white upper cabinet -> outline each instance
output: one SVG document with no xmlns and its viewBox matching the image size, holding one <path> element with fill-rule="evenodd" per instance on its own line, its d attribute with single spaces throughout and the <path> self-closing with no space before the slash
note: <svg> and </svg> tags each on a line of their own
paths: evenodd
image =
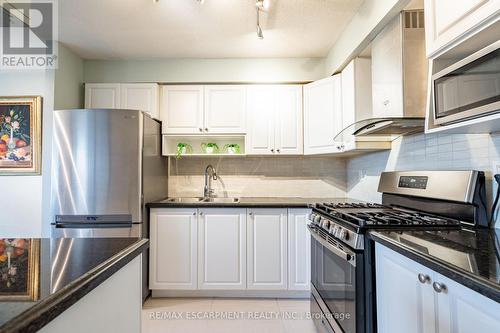
<svg viewBox="0 0 500 333">
<path fill-rule="evenodd" d="M 198 281 L 199 289 L 235 289 L 242 290 L 246 288 L 246 209 L 227 209 L 209 208 L 199 210 L 199 224 L 198 229 L 199 233 L 198 254 L 199 261 L 198 272 L 199 270 Z"/>
<path fill-rule="evenodd" d="M 248 119 L 246 149 L 246 154 L 267 155 L 279 154 L 284 155 L 298 155 L 303 153 L 302 114 L 302 87 L 299 85 L 254 85 L 248 87 L 247 115 Z"/>
<path fill-rule="evenodd" d="M 475 32 L 479 30 L 489 22 L 497 18 L 500 12 L 500 0 L 463 0 L 459 1 L 453 0 L 425 0 L 424 5 L 425 11 L 426 41 L 427 57 L 433 58 L 466 39 Z"/>
<path fill-rule="evenodd" d="M 400 117 L 404 116 L 403 75 L 402 41 L 401 17 L 397 17 L 387 24 L 372 42 L 372 93 L 373 117 Z"/>
<path fill-rule="evenodd" d="M 85 108 L 92 109 L 111 109 L 120 108 L 121 97 L 120 96 L 120 84 L 108 83 L 100 83 L 96 84 L 85 84 Z"/>
<path fill-rule="evenodd" d="M 312 210 L 309 209 L 288 209 L 288 290 L 310 290 L 311 260 L 311 246 L 310 242 L 311 236 L 307 228 L 308 220 L 308 216 Z"/>
<path fill-rule="evenodd" d="M 167 85 L 161 87 L 160 118 L 162 121 L 162 134 L 195 134 L 204 132 L 204 121 L 203 117 L 204 109 L 204 89 L 202 85 Z"/>
<path fill-rule="evenodd" d="M 154 83 L 147 83 L 143 84 L 121 84 L 121 103 L 120 108 L 125 109 L 141 110 L 149 114 L 152 118 L 159 119 L 159 92 L 158 85 Z"/>
<path fill-rule="evenodd" d="M 275 95 L 273 86 L 259 85 L 249 86 L 247 95 L 248 99 L 247 108 L 248 124 L 246 146 L 245 150 L 247 154 L 267 155 L 272 155 L 275 151 L 275 119 L 274 115 L 275 109 Z"/>
<path fill-rule="evenodd" d="M 209 133 L 216 134 L 245 133 L 246 113 L 246 85 L 207 85 L 205 88 L 205 125 L 204 130 Z"/>
<path fill-rule="evenodd" d="M 336 146 L 333 138 L 342 130 L 342 107 L 341 84 L 341 77 L 339 74 L 305 85 L 304 88 L 304 154 L 323 154 L 336 152 Z"/>
<path fill-rule="evenodd" d="M 292 155 L 303 154 L 303 128 L 302 97 L 302 87 L 298 85 L 285 85 L 276 87 L 275 130 L 275 152 L 282 155 Z"/>
<path fill-rule="evenodd" d="M 246 108 L 246 86 L 242 85 L 167 85 L 162 87 L 161 93 L 160 116 L 163 123 L 163 134 L 245 134 Z"/>
<path fill-rule="evenodd" d="M 355 58 L 345 67 L 341 74 L 342 90 L 342 128 L 345 128 L 351 125 L 357 121 L 369 118 L 372 116 L 372 86 L 371 63 L 371 59 L 365 58 Z"/>
<path fill-rule="evenodd" d="M 197 238 L 197 209 L 188 209 L 180 208 L 178 209 L 152 209 L 150 215 L 151 244 L 150 249 L 150 268 L 149 285 L 151 289 L 175 289 L 190 290 L 197 289 L 197 251 L 198 247 Z"/>
<path fill-rule="evenodd" d="M 287 209 L 263 209 L 248 209 L 248 233 L 247 237 L 248 249 L 247 272 L 247 288 L 255 290 L 287 290 Z"/>
<path fill-rule="evenodd" d="M 133 83 L 129 84 L 101 83 L 90 83 L 85 85 L 85 108 L 122 109 L 128 109 L 144 111 L 149 114 L 152 118 L 159 119 L 158 85 L 154 83 L 138 84 Z"/>
</svg>

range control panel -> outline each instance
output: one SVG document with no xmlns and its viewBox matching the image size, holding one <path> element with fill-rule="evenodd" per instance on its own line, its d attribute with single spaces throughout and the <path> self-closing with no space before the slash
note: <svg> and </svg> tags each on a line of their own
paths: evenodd
<svg viewBox="0 0 500 333">
<path fill-rule="evenodd" d="M 428 176 L 400 176 L 399 181 L 398 187 L 402 188 L 419 189 L 426 189 L 427 187 L 428 180 Z"/>
</svg>

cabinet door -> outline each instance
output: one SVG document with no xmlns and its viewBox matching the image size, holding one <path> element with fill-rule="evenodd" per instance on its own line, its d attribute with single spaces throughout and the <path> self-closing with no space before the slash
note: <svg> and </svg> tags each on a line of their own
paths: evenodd
<svg viewBox="0 0 500 333">
<path fill-rule="evenodd" d="M 250 209 L 248 219 L 248 236 L 247 241 L 248 245 L 247 272 L 247 288 L 254 290 L 287 290 L 287 209 Z"/>
<path fill-rule="evenodd" d="M 121 108 L 125 109 L 129 109 L 140 110 L 145 112 L 149 114 L 152 118 L 159 119 L 159 109 L 158 84 L 121 84 Z"/>
<path fill-rule="evenodd" d="M 198 281 L 199 289 L 245 289 L 246 283 L 246 209 L 209 209 L 200 209 L 198 254 L 199 260 L 198 271 L 199 269 Z"/>
<path fill-rule="evenodd" d="M 486 24 L 489 19 L 499 15 L 500 9 L 500 0 L 470 0 L 457 2 L 456 0 L 424 0 L 425 13 L 426 45 L 428 57 L 432 58 L 440 54 L 465 39 L 475 31 L 479 30 L 481 26 Z"/>
<path fill-rule="evenodd" d="M 275 152 L 282 155 L 296 155 L 303 154 L 303 136 L 302 113 L 302 87 L 295 85 L 284 85 L 280 86 L 276 86 L 275 93 Z"/>
<path fill-rule="evenodd" d="M 204 128 L 205 132 L 219 134 L 246 133 L 246 85 L 209 85 L 205 87 L 205 124 Z"/>
<path fill-rule="evenodd" d="M 288 290 L 310 290 L 311 248 L 310 239 L 311 237 L 307 228 L 308 220 L 308 216 L 312 210 L 309 209 L 288 209 Z"/>
<path fill-rule="evenodd" d="M 390 22 L 383 29 L 372 42 L 372 89 L 373 117 L 401 117 L 404 115 L 403 84 L 402 45 L 401 17 L 399 15 Z"/>
<path fill-rule="evenodd" d="M 433 272 L 421 265 L 377 243 L 376 246 L 376 281 L 377 315 L 377 331 L 387 333 L 396 333 L 405 332 L 410 333 L 431 332 L 435 332 L 436 311 L 434 293 L 431 285 L 433 276 Z M 425 283 L 421 283 L 418 278 L 419 273 L 429 276 L 430 280 Z"/>
<path fill-rule="evenodd" d="M 444 332 L 466 333 L 473 332 L 500 332 L 500 304 L 440 274 L 435 273 L 434 281 L 446 286 L 446 291 L 437 294 L 438 314 L 438 332 Z"/>
<path fill-rule="evenodd" d="M 248 125 L 247 129 L 246 146 L 245 150 L 247 154 L 266 155 L 271 155 L 275 153 L 275 93 L 272 85 L 255 85 L 248 87 L 247 93 L 248 97 L 247 104 L 247 120 Z"/>
<path fill-rule="evenodd" d="M 340 75 L 334 75 L 334 76 L 308 84 L 304 86 L 304 154 L 318 154 L 331 153 L 336 151 L 336 146 L 334 142 L 334 137 L 340 132 L 342 125 L 341 112 L 342 112 Z"/>
<path fill-rule="evenodd" d="M 197 289 L 197 209 L 152 209 L 150 215 L 150 236 L 151 240 L 150 251 L 150 289 L 181 289 L 186 290 Z"/>
<path fill-rule="evenodd" d="M 355 58 L 344 68 L 341 74 L 342 96 L 342 129 L 346 128 L 355 122 L 361 120 L 371 117 L 372 113 L 372 89 L 371 60 L 364 58 Z"/>
<path fill-rule="evenodd" d="M 120 84 L 104 84 L 98 83 L 100 84 L 85 84 L 85 108 L 104 109 L 111 109 L 120 108 Z"/>
<path fill-rule="evenodd" d="M 161 89 L 160 114 L 160 118 L 162 122 L 162 130 L 163 134 L 191 134 L 203 132 L 203 122 L 204 88 L 200 85 L 180 85 L 178 86 L 163 86 Z"/>
</svg>

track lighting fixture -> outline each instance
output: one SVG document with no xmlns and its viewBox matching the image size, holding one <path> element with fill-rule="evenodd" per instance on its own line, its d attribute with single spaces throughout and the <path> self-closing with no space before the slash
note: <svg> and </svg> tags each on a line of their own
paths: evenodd
<svg viewBox="0 0 500 333">
<path fill-rule="evenodd" d="M 257 0 L 256 3 L 256 7 L 262 10 L 267 10 L 269 8 L 270 4 L 270 0 Z"/>
<path fill-rule="evenodd" d="M 264 39 L 264 36 L 262 30 L 260 26 L 260 9 L 261 8 L 257 7 L 256 16 L 257 14 L 257 20 L 256 24 L 257 28 L 257 37 L 260 39 Z"/>
</svg>

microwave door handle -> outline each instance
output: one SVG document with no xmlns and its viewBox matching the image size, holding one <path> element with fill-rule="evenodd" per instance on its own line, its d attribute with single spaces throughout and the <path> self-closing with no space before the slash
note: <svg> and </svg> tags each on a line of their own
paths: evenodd
<svg viewBox="0 0 500 333">
<path fill-rule="evenodd" d="M 338 248 L 330 244 L 325 240 L 318 235 L 317 234 L 311 226 L 308 226 L 308 230 L 309 229 L 312 236 L 317 241 L 323 246 L 336 255 L 346 261 L 352 264 L 352 266 L 356 264 L 352 261 L 353 255 L 349 254 L 341 249 Z"/>
</svg>

